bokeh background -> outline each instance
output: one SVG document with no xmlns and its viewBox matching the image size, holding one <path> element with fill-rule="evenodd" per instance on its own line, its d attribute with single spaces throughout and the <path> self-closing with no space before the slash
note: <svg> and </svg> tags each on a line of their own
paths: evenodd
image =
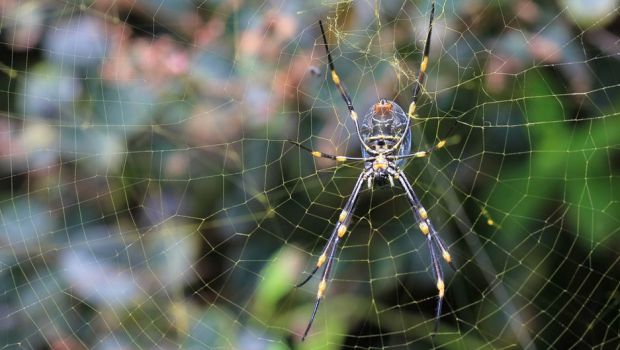
<svg viewBox="0 0 620 350">
<path fill-rule="evenodd" d="M 620 7 L 616 0 L 495 1 L 438 0 L 428 78 L 413 131 L 414 149 L 425 148 L 445 137 L 450 144 L 427 159 L 408 162 L 404 169 L 455 259 L 457 272 L 446 269 L 447 294 L 438 334 L 433 337 L 435 293 L 428 252 L 400 188 L 364 190 L 350 233 L 337 255 L 338 264 L 308 339 L 300 341 L 316 296 L 316 280 L 300 289 L 293 288 L 313 267 L 360 170 L 360 164 L 339 165 L 312 157 L 287 143 L 289 138 L 326 152 L 358 156 L 359 143 L 338 92 L 330 82 L 316 21 L 325 19 L 336 65 L 361 115 L 381 96 L 408 107 L 428 24 L 430 1 L 217 1 L 156 0 L 29 1 L 7 0 L 0 2 L 0 349 L 132 349 L 447 348 L 612 349 L 620 345 L 620 68 Z"/>
</svg>

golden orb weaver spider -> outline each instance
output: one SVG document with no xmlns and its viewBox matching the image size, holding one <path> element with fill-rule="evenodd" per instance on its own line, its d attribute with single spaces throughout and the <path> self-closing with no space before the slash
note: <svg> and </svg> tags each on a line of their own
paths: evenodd
<svg viewBox="0 0 620 350">
<path fill-rule="evenodd" d="M 436 249 L 440 250 L 442 258 L 454 269 L 451 257 L 446 245 L 439 236 L 405 174 L 399 167 L 406 158 L 422 158 L 445 146 L 446 141 L 442 140 L 426 150 L 410 153 L 411 145 L 410 119 L 415 119 L 416 103 L 424 80 L 429 58 L 429 53 L 435 7 L 435 1 L 432 1 L 429 24 L 417 81 L 413 90 L 413 95 L 407 115 L 394 101 L 381 99 L 371 107 L 366 115 L 358 123 L 358 115 L 354 109 L 351 98 L 336 71 L 329 48 L 323 24 L 319 20 L 319 25 L 328 59 L 332 79 L 348 108 L 350 117 L 355 124 L 358 137 L 361 143 L 362 157 L 352 157 L 328 154 L 313 150 L 295 141 L 287 140 L 291 143 L 311 153 L 314 157 L 327 158 L 341 162 L 348 161 L 361 161 L 365 163 L 364 170 L 360 175 L 331 235 L 321 253 L 315 267 L 308 277 L 296 286 L 297 289 L 307 283 L 322 266 L 324 266 L 312 315 L 301 340 L 305 340 L 315 318 L 320 302 L 324 296 L 337 245 L 344 236 L 352 219 L 352 214 L 362 187 L 365 181 L 370 189 L 374 184 L 381 185 L 388 183 L 393 187 L 396 180 L 403 187 L 420 230 L 427 239 L 438 295 L 436 314 L 435 332 L 437 332 L 445 290 L 443 272 Z"/>
</svg>

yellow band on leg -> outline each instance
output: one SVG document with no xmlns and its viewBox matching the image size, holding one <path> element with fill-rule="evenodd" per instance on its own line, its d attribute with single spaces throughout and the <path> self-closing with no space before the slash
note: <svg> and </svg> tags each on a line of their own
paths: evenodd
<svg viewBox="0 0 620 350">
<path fill-rule="evenodd" d="M 346 232 L 347 226 L 345 225 L 340 225 L 340 226 L 337 231 L 338 236 L 341 238 L 343 237 Z"/>
<path fill-rule="evenodd" d="M 420 65 L 420 71 L 424 73 L 426 71 L 429 59 L 429 57 L 427 56 L 425 56 L 422 61 Z"/>
<path fill-rule="evenodd" d="M 451 256 L 448 251 L 444 250 L 442 254 L 442 255 L 444 259 L 447 263 L 451 263 Z"/>
<path fill-rule="evenodd" d="M 319 299 L 323 297 L 326 287 L 326 280 L 324 279 L 319 283 L 317 297 Z"/>
<path fill-rule="evenodd" d="M 444 296 L 445 291 L 445 287 L 444 283 L 442 279 L 439 279 L 437 282 L 437 287 L 439 294 L 439 298 L 443 298 Z"/>
<path fill-rule="evenodd" d="M 424 222 L 420 222 L 419 224 L 419 228 L 424 235 L 428 235 L 429 233 L 429 226 Z"/>
<path fill-rule="evenodd" d="M 335 71 L 332 71 L 331 74 L 332 74 L 332 78 L 333 82 L 337 85 L 340 85 L 340 79 L 338 75 Z"/>
</svg>

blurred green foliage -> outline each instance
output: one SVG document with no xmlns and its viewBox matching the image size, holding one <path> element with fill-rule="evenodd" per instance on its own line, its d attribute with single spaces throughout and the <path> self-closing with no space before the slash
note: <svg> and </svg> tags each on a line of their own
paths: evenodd
<svg viewBox="0 0 620 350">
<path fill-rule="evenodd" d="M 299 339 L 311 314 L 318 282 L 293 289 L 313 266 L 361 167 L 342 165 L 315 159 L 284 142 L 292 138 L 323 151 L 358 155 L 359 147 L 344 105 L 330 82 L 316 21 L 326 19 L 336 65 L 361 115 L 381 96 L 407 107 L 417 72 L 430 1 L 375 2 L 231 1 L 7 1 L 0 8 L 0 348 L 38 349 L 228 348 L 249 349 L 404 347 L 460 349 L 483 348 L 553 348 L 613 346 L 618 334 L 620 183 L 618 162 L 620 139 L 619 6 L 614 0 L 578 1 L 438 1 L 428 78 L 419 109 L 421 120 L 413 130 L 415 149 L 422 148 L 447 135 L 451 146 L 405 167 L 432 219 L 456 258 L 458 273 L 447 272 L 447 303 L 438 335 L 432 336 L 435 294 L 426 248 L 400 188 L 364 191 L 349 235 L 337 256 L 338 264 L 308 340 Z"/>
</svg>

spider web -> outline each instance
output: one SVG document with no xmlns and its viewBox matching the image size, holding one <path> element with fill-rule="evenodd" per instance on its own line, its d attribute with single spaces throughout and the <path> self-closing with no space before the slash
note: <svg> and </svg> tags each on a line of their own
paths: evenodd
<svg viewBox="0 0 620 350">
<path fill-rule="evenodd" d="M 455 260 L 456 273 L 445 267 L 446 295 L 438 333 L 433 333 L 436 293 L 427 247 L 400 186 L 363 190 L 350 228 L 335 256 L 336 265 L 307 340 L 300 342 L 316 297 L 319 277 L 301 288 L 294 288 L 314 267 L 363 166 L 315 158 L 285 141 L 291 139 L 327 153 L 360 156 L 360 146 L 347 110 L 329 76 L 317 21 L 324 18 L 335 64 L 361 117 L 378 98 L 392 99 L 405 108 L 409 105 L 428 25 L 430 1 L 375 2 L 231 1 L 193 2 L 175 0 L 122 2 L 64 1 L 4 1 L 0 6 L 0 170 L 0 349 L 99 349 L 188 348 L 280 349 L 293 348 L 615 348 L 620 345 L 619 252 L 620 195 L 619 156 L 620 135 L 619 8 L 616 1 L 571 1 L 438 1 L 427 78 L 418 103 L 418 118 L 412 127 L 413 151 L 424 149 L 445 138 L 448 145 L 426 158 L 407 161 L 402 167 Z"/>
</svg>

